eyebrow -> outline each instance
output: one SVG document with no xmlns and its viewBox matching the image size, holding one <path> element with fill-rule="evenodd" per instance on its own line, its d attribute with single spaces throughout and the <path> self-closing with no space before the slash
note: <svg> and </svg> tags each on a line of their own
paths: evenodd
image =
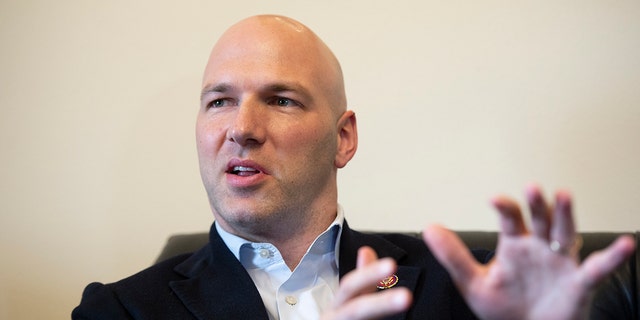
<svg viewBox="0 0 640 320">
<path fill-rule="evenodd" d="M 264 91 L 271 92 L 295 92 L 301 95 L 307 99 L 311 99 L 312 97 L 308 90 L 301 85 L 297 83 L 293 82 L 282 82 L 270 84 L 264 87 Z"/>
<path fill-rule="evenodd" d="M 301 95 L 306 99 L 310 101 L 314 99 L 313 98 L 309 91 L 304 87 L 296 82 L 277 82 L 264 85 L 259 91 L 275 93 L 284 92 L 295 92 Z M 203 99 L 206 94 L 213 93 L 224 93 L 232 90 L 233 86 L 227 83 L 221 83 L 205 86 L 202 90 L 200 98 Z"/>
<path fill-rule="evenodd" d="M 200 100 L 202 100 L 206 94 L 213 93 L 223 93 L 229 91 L 231 88 L 230 84 L 222 83 L 221 84 L 211 85 L 206 86 L 202 89 L 200 97 Z"/>
</svg>

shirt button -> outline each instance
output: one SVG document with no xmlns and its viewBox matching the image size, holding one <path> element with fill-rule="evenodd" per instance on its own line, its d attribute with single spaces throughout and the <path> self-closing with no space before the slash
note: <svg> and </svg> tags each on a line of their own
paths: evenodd
<svg viewBox="0 0 640 320">
<path fill-rule="evenodd" d="M 285 298 L 285 302 L 288 304 L 292 306 L 296 304 L 297 304 L 297 299 L 293 296 L 288 296 Z"/>
<path fill-rule="evenodd" d="M 270 257 L 270 251 L 267 249 L 261 249 L 259 252 L 260 257 L 264 258 L 265 259 Z"/>
</svg>

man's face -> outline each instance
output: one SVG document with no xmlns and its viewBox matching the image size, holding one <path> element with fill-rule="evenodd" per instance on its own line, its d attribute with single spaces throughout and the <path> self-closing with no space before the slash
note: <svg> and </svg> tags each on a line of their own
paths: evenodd
<svg viewBox="0 0 640 320">
<path fill-rule="evenodd" d="M 201 175 L 217 220 L 230 231 L 240 228 L 269 228 L 270 224 L 289 223 L 299 217 L 304 217 L 304 212 L 320 205 L 317 201 L 324 201 L 329 194 L 335 194 L 336 158 L 339 142 L 339 127 L 345 116 L 338 113 L 328 92 L 332 79 L 327 79 L 325 63 L 308 50 L 304 43 L 297 43 L 295 37 L 265 35 L 239 31 L 222 37 L 214 49 L 205 72 L 201 105 L 196 124 L 197 144 Z"/>
</svg>

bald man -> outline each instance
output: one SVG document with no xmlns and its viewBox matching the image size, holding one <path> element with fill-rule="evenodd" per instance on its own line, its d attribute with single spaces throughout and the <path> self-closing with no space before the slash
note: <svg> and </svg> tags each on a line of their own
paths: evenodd
<svg viewBox="0 0 640 320">
<path fill-rule="evenodd" d="M 536 186 L 529 188 L 527 195 L 532 213 L 532 231 L 526 229 L 518 204 L 500 196 L 493 201 L 500 214 L 502 235 L 496 255 L 483 251 L 468 252 L 454 234 L 440 227 L 432 226 L 424 230 L 425 241 L 399 235 L 376 236 L 359 233 L 349 228 L 337 197 L 337 171 L 346 165 L 355 154 L 358 140 L 355 113 L 348 110 L 340 65 L 330 49 L 307 27 L 288 17 L 264 15 L 247 18 L 229 28 L 214 46 L 205 70 L 196 128 L 197 145 L 201 175 L 215 220 L 210 231 L 210 242 L 197 252 L 169 259 L 128 278 L 111 284 L 92 283 L 86 288 L 81 303 L 71 315 L 75 319 L 370 319 L 391 316 L 403 319 L 473 319 L 477 316 L 488 319 L 568 319 L 585 317 L 595 285 L 633 251 L 633 243 L 627 238 L 620 239 L 596 259 L 589 259 L 580 265 L 571 247 L 576 236 L 571 210 L 571 200 L 567 192 L 558 192 L 554 205 L 547 204 Z M 557 250 L 549 250 L 549 243 L 554 243 Z"/>
</svg>

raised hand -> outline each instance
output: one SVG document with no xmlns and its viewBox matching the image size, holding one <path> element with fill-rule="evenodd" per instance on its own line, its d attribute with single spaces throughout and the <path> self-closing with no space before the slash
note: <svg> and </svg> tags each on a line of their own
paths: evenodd
<svg viewBox="0 0 640 320">
<path fill-rule="evenodd" d="M 437 258 L 450 273 L 456 285 L 472 310 L 482 319 L 585 319 L 596 285 L 632 254 L 635 245 L 630 237 L 621 237 L 607 248 L 591 255 L 581 264 L 577 255 L 580 243 L 574 225 L 570 193 L 562 191 L 556 193 L 554 205 L 546 203 L 538 186 L 532 186 L 527 191 L 527 199 L 531 214 L 531 229 L 527 229 L 521 210 L 515 201 L 503 196 L 495 197 L 493 204 L 500 214 L 500 236 L 495 257 L 490 263 L 483 265 L 476 262 L 459 238 L 454 233 L 436 225 L 427 227 L 423 233 L 424 240 Z"/>
</svg>

